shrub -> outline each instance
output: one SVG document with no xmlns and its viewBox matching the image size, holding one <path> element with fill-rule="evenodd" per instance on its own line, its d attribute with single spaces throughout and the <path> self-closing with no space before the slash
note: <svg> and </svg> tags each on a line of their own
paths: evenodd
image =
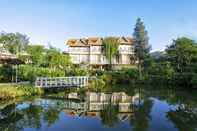
<svg viewBox="0 0 197 131">
<path fill-rule="evenodd" d="M 112 83 L 115 84 L 127 84 L 131 83 L 129 84 L 133 83 L 138 80 L 138 73 L 137 69 L 133 68 L 124 68 L 121 70 L 117 70 L 119 71 L 113 72 L 111 73 L 112 77 Z"/>
<path fill-rule="evenodd" d="M 112 82 L 112 75 L 109 73 L 108 72 L 104 73 L 104 74 L 100 76 L 100 80 L 101 78 L 104 82 L 105 81 L 106 84 L 111 84 Z"/>
<path fill-rule="evenodd" d="M 34 82 L 37 76 L 38 77 L 58 77 L 63 76 L 65 75 L 64 71 L 60 70 L 57 70 L 56 68 L 56 70 L 48 68 L 39 67 L 35 67 L 28 65 L 21 65 L 19 68 L 19 75 L 21 80 L 29 81 Z"/>
<path fill-rule="evenodd" d="M 169 62 L 162 62 L 158 63 L 155 63 L 150 67 L 149 68 L 147 72 L 148 72 L 148 79 L 149 79 L 151 83 L 153 83 L 157 84 L 162 82 L 163 83 L 168 84 L 166 83 L 171 83 L 174 79 L 175 73 L 173 68 Z"/>
<path fill-rule="evenodd" d="M 83 69 L 79 67 L 73 67 L 73 68 L 66 70 L 65 71 L 65 76 L 85 76 L 89 74 L 88 70 L 87 69 Z"/>
<path fill-rule="evenodd" d="M 106 84 L 123 84 L 134 83 L 137 79 L 138 81 L 138 70 L 135 68 L 123 68 L 123 69 L 115 71 L 102 71 L 101 73 L 101 71 L 97 73 L 99 79 L 102 79 L 105 83 Z"/>
<path fill-rule="evenodd" d="M 105 85 L 105 81 L 103 79 L 99 79 L 98 78 L 91 80 L 89 86 L 89 88 L 97 91 L 103 89 Z"/>
<path fill-rule="evenodd" d="M 196 74 L 192 77 L 191 82 L 192 86 L 195 88 L 197 88 L 197 74 Z"/>
<path fill-rule="evenodd" d="M 15 74 L 14 69 L 13 71 L 12 66 L 8 65 L 0 65 L 0 82 L 7 82 L 11 81 L 12 77 L 12 74 Z"/>
<path fill-rule="evenodd" d="M 15 85 L 7 84 L 5 85 L 1 85 L 0 88 L 0 100 L 9 99 L 13 99 L 17 97 L 23 96 L 27 96 L 40 95 L 43 93 L 43 90 L 39 89 L 41 88 L 36 88 L 30 85 L 21 85 L 19 86 Z"/>
</svg>

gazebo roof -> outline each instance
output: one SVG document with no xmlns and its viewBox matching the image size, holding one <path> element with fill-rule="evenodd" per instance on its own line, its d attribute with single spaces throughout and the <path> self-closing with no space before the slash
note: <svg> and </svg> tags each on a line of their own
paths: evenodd
<svg viewBox="0 0 197 131">
<path fill-rule="evenodd" d="M 13 64 L 18 65 L 19 64 L 23 64 L 24 62 L 17 58 L 16 55 L 12 54 L 7 51 L 3 50 L 0 50 L 0 64 Z"/>
</svg>

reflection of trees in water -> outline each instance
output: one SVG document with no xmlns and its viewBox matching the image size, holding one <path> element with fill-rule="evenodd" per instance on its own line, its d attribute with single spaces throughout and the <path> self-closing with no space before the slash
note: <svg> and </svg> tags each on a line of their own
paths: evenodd
<svg viewBox="0 0 197 131">
<path fill-rule="evenodd" d="M 149 98 L 149 97 L 153 97 L 157 99 L 162 101 L 166 101 L 166 102 L 171 105 L 175 105 L 179 104 L 177 105 L 184 104 L 193 105 L 197 106 L 197 95 L 195 91 L 191 92 L 190 92 L 187 90 L 179 90 L 174 88 L 170 88 L 166 87 L 167 88 L 162 87 L 164 88 L 156 87 L 147 88 L 143 87 L 145 88 L 141 88 L 141 92 L 140 93 L 142 97 L 143 95 L 142 99 Z"/>
<path fill-rule="evenodd" d="M 194 94 L 186 92 L 168 89 L 152 89 L 146 88 L 137 89 L 133 90 L 129 88 L 127 92 L 130 96 L 134 96 L 135 94 L 139 94 L 139 100 L 138 104 L 136 104 L 134 112 L 134 116 L 132 116 L 131 120 L 132 130 L 137 131 L 143 131 L 148 130 L 149 126 L 149 122 L 151 118 L 150 114 L 153 104 L 153 100 L 148 98 L 152 97 L 162 101 L 166 101 L 169 104 L 178 108 L 170 110 L 166 113 L 166 117 L 181 131 L 195 131 L 197 128 L 197 98 Z M 58 101 L 53 100 L 50 104 L 46 107 L 43 105 L 37 105 L 33 103 L 27 105 L 29 106 L 22 109 L 16 108 L 16 104 L 10 104 L 4 108 L 0 110 L 0 131 L 18 131 L 22 130 L 27 127 L 40 129 L 43 121 L 46 125 L 50 126 L 56 122 L 59 118 L 59 113 L 64 107 L 66 101 L 56 100 Z M 104 106 L 104 110 L 100 111 L 102 123 L 108 127 L 113 127 L 119 123 L 118 112 L 119 107 L 112 104 L 107 104 L 109 105 Z M 129 92 L 130 89 L 130 94 Z"/>
<path fill-rule="evenodd" d="M 15 109 L 16 105 L 17 104 L 13 103 L 5 107 L 1 110 L 0 115 L 2 117 L 6 116 L 16 111 L 12 109 Z"/>
<path fill-rule="evenodd" d="M 146 89 L 143 88 L 129 89 L 129 91 L 128 88 L 124 91 L 131 96 L 135 96 L 133 95 L 139 94 L 139 98 L 137 102 L 137 105 L 134 106 L 134 116 L 131 117 L 131 124 L 133 129 L 131 130 L 138 131 L 144 131 L 148 130 L 149 125 L 149 121 L 150 121 L 151 117 L 150 115 L 153 104 L 154 104 L 152 99 L 149 99 L 149 94 L 148 94 Z M 105 106 L 104 110 L 101 111 L 101 116 L 102 122 L 103 124 L 109 126 L 107 127 L 112 127 L 116 125 L 119 121 L 118 116 L 118 106 L 114 106 L 110 104 L 106 105 L 108 106 Z"/>
<path fill-rule="evenodd" d="M 146 97 L 154 97 L 160 100 L 165 101 L 170 105 L 176 107 L 176 109 L 171 109 L 170 111 L 166 112 L 166 117 L 181 131 L 193 131 L 197 130 L 197 99 L 196 92 L 189 92 L 188 90 L 182 91 L 184 90 L 170 89 L 163 88 L 155 90 L 150 90 L 146 91 L 147 93 Z"/>
<path fill-rule="evenodd" d="M 59 119 L 59 116 L 60 110 L 50 107 L 49 107 L 45 113 L 43 114 L 43 118 L 46 123 L 47 121 L 48 127 L 52 125 L 54 123 Z"/>
<path fill-rule="evenodd" d="M 174 110 L 169 110 L 171 111 L 167 112 L 167 118 L 174 123 L 175 126 L 181 131 L 196 131 L 197 127 L 197 108 L 194 109 L 189 107 L 185 105 L 180 105 L 182 106 L 178 106 L 178 108 Z"/>
<path fill-rule="evenodd" d="M 41 115 L 43 111 L 43 108 L 40 106 L 38 106 L 30 104 L 28 108 L 21 110 L 21 111 L 24 115 L 23 114 L 23 119 L 20 120 L 23 121 L 24 121 L 24 126 L 29 127 L 35 128 L 38 129 L 41 127 Z"/>
<path fill-rule="evenodd" d="M 177 108 L 169 111 L 169 112 L 166 113 L 166 117 L 181 131 L 195 131 L 197 128 L 197 98 L 195 92 L 182 91 L 174 89 L 159 88 L 157 89 L 143 88 L 139 90 L 140 96 L 140 97 L 144 103 L 140 108 L 135 111 L 135 117 L 132 121 L 134 128 L 134 130 L 140 131 L 143 130 L 147 130 L 148 126 L 148 118 L 151 116 L 146 117 L 145 113 L 149 111 L 145 111 L 139 109 L 144 107 L 143 106 L 148 98 L 152 97 L 162 101 L 166 101 L 169 105 L 176 106 L 177 106 Z"/>
<path fill-rule="evenodd" d="M 1 112 L 0 117 L 1 115 L 0 124 L 0 130 L 3 131 L 17 131 L 23 129 L 22 126 L 23 125 L 19 125 L 17 124 L 18 122 L 23 116 L 21 113 L 15 111 L 16 105 L 14 104 L 10 104 L 0 111 Z"/>
<path fill-rule="evenodd" d="M 22 130 L 26 127 L 40 129 L 41 127 L 42 118 L 48 125 L 48 126 L 52 125 L 55 121 L 59 119 L 59 113 L 60 111 L 55 107 L 50 107 L 45 109 L 41 106 L 30 104 L 29 105 L 27 108 L 19 109 L 16 108 L 16 104 L 11 104 L 7 106 L 4 109 L 0 110 L 0 131 L 18 131 Z"/>
<path fill-rule="evenodd" d="M 133 130 L 136 131 L 146 131 L 148 129 L 149 125 L 149 121 L 151 118 L 150 113 L 153 105 L 153 101 L 150 99 L 145 99 L 142 104 L 138 105 L 138 108 L 137 106 L 134 112 L 134 116 L 135 117 L 131 118 L 131 123 L 133 126 Z"/>
<path fill-rule="evenodd" d="M 112 105 L 111 103 L 109 104 L 104 106 L 103 110 L 99 113 L 101 113 L 100 117 L 101 115 L 101 120 L 103 124 L 109 127 L 113 127 L 114 126 L 119 122 L 118 115 L 118 106 Z"/>
</svg>

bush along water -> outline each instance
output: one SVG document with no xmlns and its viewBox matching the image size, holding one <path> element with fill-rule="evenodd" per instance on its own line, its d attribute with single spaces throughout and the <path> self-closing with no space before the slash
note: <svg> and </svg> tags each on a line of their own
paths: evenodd
<svg viewBox="0 0 197 131">
<path fill-rule="evenodd" d="M 43 94 L 43 90 L 39 89 L 41 88 L 36 88 L 30 85 L 18 85 L 7 84 L 3 85 L 0 85 L 0 100 L 12 99 L 23 96 L 30 96 L 39 95 Z"/>
<path fill-rule="evenodd" d="M 99 90 L 103 88 L 108 85 L 125 84 L 133 84 L 137 82 L 138 80 L 138 70 L 135 68 L 122 68 L 124 69 L 113 71 L 98 71 L 92 72 L 93 77 L 94 76 L 97 76 L 97 78 L 90 81 L 90 83 L 89 87 L 92 89 L 97 89 Z"/>
</svg>

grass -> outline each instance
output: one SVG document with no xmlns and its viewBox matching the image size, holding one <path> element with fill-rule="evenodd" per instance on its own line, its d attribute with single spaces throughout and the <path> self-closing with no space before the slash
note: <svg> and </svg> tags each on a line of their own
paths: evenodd
<svg viewBox="0 0 197 131">
<path fill-rule="evenodd" d="M 33 86 L 29 84 L 1 84 L 0 87 L 0 100 L 14 99 L 15 98 L 23 96 L 30 96 L 39 95 L 43 93 L 43 92 L 40 88 L 36 88 Z"/>
</svg>

